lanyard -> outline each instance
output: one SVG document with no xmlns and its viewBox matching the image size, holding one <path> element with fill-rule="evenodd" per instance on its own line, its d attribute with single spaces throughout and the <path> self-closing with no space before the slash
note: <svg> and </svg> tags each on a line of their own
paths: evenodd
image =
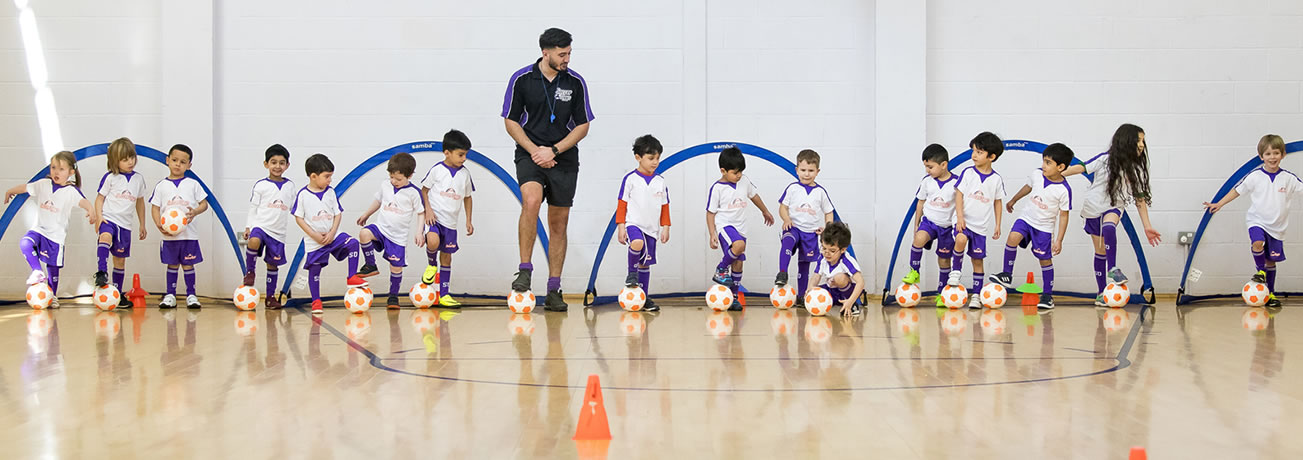
<svg viewBox="0 0 1303 460">
<path fill-rule="evenodd" d="M 555 94 L 548 94 L 547 80 L 540 72 L 540 79 L 543 89 L 545 100 L 551 113 L 550 116 L 550 123 L 554 123 L 556 118 L 555 113 L 554 102 Z M 557 82 L 557 87 L 559 90 L 559 79 Z M 556 78 L 560 78 L 559 72 Z"/>
</svg>

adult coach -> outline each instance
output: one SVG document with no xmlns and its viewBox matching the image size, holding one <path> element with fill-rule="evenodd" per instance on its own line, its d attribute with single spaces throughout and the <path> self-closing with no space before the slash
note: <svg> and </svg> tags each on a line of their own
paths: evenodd
<svg viewBox="0 0 1303 460">
<path fill-rule="evenodd" d="M 588 134 L 590 122 L 594 117 L 589 103 L 587 84 L 581 76 L 569 68 L 572 36 L 564 30 L 550 27 L 539 36 L 542 57 L 534 63 L 515 72 L 509 80 L 504 99 L 502 115 L 507 132 L 517 144 L 514 158 L 517 180 L 520 185 L 522 206 L 518 226 L 520 266 L 512 285 L 512 291 L 525 292 L 530 290 L 533 267 L 531 259 L 537 235 L 536 224 L 541 203 L 545 198 L 548 204 L 548 221 L 550 240 L 547 291 L 544 308 L 549 311 L 565 311 L 567 307 L 560 290 L 560 279 L 567 249 L 567 229 L 569 213 L 576 190 L 579 164 L 577 143 Z"/>
</svg>

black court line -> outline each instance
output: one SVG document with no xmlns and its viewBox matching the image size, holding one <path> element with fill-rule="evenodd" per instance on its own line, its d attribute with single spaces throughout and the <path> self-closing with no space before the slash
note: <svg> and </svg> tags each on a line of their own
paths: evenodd
<svg viewBox="0 0 1303 460">
<path fill-rule="evenodd" d="M 902 386 L 824 388 L 664 388 L 604 386 L 603 390 L 669 392 L 726 392 L 749 393 L 865 391 L 932 389 L 943 389 L 1041 383 L 1091 377 L 1115 372 L 1130 367 L 1132 363 L 1128 356 L 1139 332 L 1146 313 L 1153 308 L 1143 303 L 1137 319 L 1133 324 L 1127 338 L 1114 358 L 1116 364 L 1109 368 L 1082 374 L 1054 377 L 1048 377 L 998 382 Z M 586 389 L 586 385 L 562 385 L 498 381 L 449 377 L 417 373 L 391 367 L 384 364 L 384 359 L 355 341 L 351 340 L 342 332 L 296 305 L 293 308 L 320 325 L 347 345 L 367 357 L 369 364 L 380 370 L 403 375 L 444 381 L 548 389 L 562 389 L 579 390 Z M 1034 357 L 1029 359 L 1041 360 L 1055 358 Z M 1082 359 L 1098 360 L 1107 358 L 1083 358 Z"/>
</svg>

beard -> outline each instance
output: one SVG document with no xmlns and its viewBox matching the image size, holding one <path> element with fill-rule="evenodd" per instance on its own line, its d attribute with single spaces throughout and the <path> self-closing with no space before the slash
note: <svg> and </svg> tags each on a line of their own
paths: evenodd
<svg viewBox="0 0 1303 460">
<path fill-rule="evenodd" d="M 562 62 L 554 62 L 550 59 L 546 59 L 548 67 L 558 73 L 564 71 L 566 67 L 566 64 Z"/>
</svg>

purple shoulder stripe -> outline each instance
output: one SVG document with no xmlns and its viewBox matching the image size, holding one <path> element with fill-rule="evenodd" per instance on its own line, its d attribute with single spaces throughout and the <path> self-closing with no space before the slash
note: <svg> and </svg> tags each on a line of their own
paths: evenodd
<svg viewBox="0 0 1303 460">
<path fill-rule="evenodd" d="M 516 71 L 509 79 L 505 93 L 501 117 L 506 118 L 509 116 L 513 100 L 514 91 L 517 81 L 527 73 L 531 71 L 534 66 L 533 63 Z"/>
<path fill-rule="evenodd" d="M 591 108 L 590 92 L 585 79 L 577 72 L 572 69 L 568 69 L 568 72 L 573 76 L 579 80 L 583 89 L 584 107 L 584 111 L 586 118 L 586 120 L 591 122 L 595 117 L 595 116 Z"/>
</svg>

